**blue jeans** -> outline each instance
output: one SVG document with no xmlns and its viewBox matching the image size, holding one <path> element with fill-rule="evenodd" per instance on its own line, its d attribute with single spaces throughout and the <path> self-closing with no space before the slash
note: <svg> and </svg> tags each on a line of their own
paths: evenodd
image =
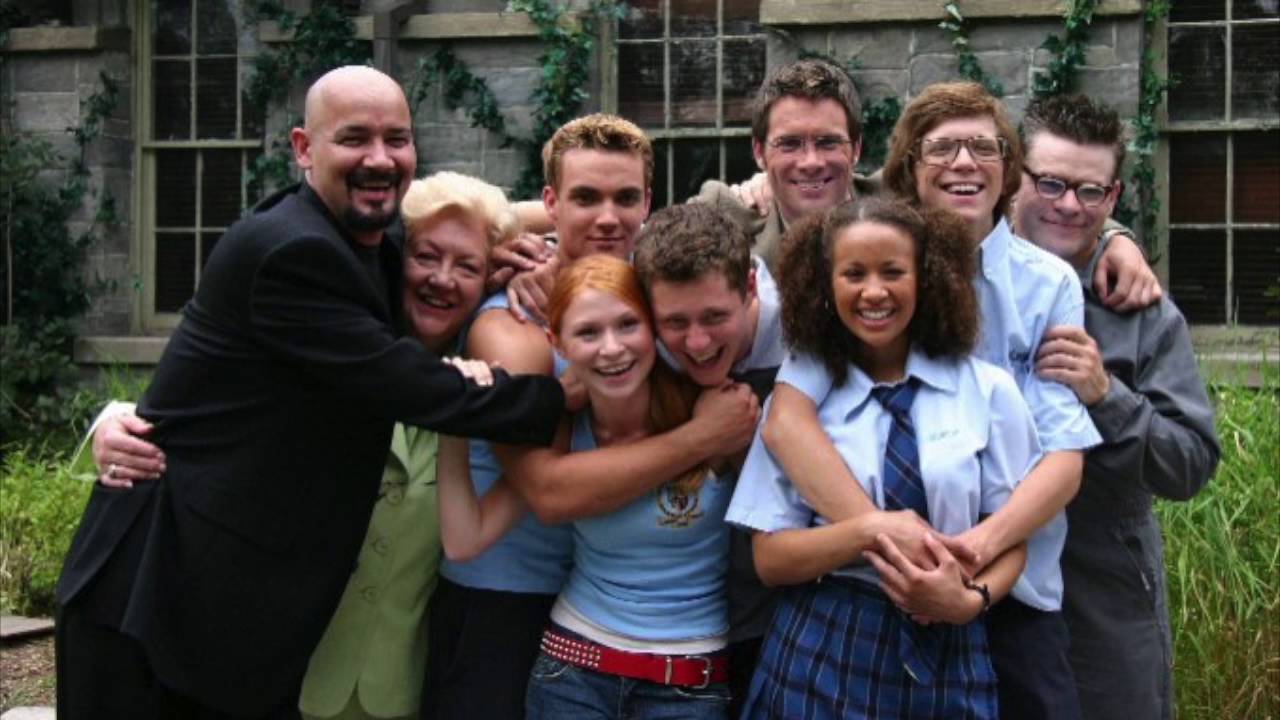
<svg viewBox="0 0 1280 720">
<path fill-rule="evenodd" d="M 578 667 L 540 654 L 533 666 L 526 696 L 526 720 L 601 720 L 625 718 L 637 720 L 725 720 L 728 716 L 730 695 L 727 683 L 715 683 L 700 689 L 662 685 L 648 681 L 609 675 Z"/>
</svg>

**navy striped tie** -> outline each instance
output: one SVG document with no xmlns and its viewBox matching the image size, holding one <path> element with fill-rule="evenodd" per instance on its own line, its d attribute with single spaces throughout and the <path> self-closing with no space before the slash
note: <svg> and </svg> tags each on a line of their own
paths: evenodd
<svg viewBox="0 0 1280 720">
<path fill-rule="evenodd" d="M 910 410 L 918 388 L 918 381 L 911 377 L 906 382 L 892 386 L 879 386 L 871 389 L 872 396 L 891 414 L 892 420 L 885 453 L 883 471 L 886 510 L 913 510 L 928 522 L 929 517 L 925 492 L 920 470 L 918 449 L 914 427 L 910 415 Z"/>
</svg>

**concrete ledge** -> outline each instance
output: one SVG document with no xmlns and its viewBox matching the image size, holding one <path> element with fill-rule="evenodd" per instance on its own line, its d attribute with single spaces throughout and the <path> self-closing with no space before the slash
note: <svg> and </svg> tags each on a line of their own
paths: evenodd
<svg viewBox="0 0 1280 720">
<path fill-rule="evenodd" d="M 844 0 L 762 0 L 760 7 L 760 21 L 767 25 L 825 25 L 830 24 L 942 20 L 946 15 L 941 2 L 913 0 L 861 0 L 855 3 Z M 1064 17 L 1068 3 L 1064 0 L 959 0 L 958 7 L 965 18 L 1025 18 Z M 1142 12 L 1142 0 L 1105 0 L 1097 8 L 1096 15 L 1132 15 Z"/>
<path fill-rule="evenodd" d="M 416 14 L 409 16 L 396 33 L 397 39 L 426 40 L 477 38 L 485 39 L 519 37 L 536 37 L 539 29 L 525 13 L 474 12 L 465 13 Z M 266 42 L 288 42 L 292 40 L 292 32 L 283 32 L 275 21 L 264 21 L 258 24 L 259 40 Z M 373 17 L 368 14 L 353 18 L 358 40 L 373 40 Z"/>
<path fill-rule="evenodd" d="M 73 351 L 75 363 L 89 365 L 110 365 L 114 364 L 137 365 L 153 365 L 157 364 L 168 342 L 168 337 L 142 336 L 84 336 L 76 339 Z"/>
<path fill-rule="evenodd" d="M 50 27 L 16 28 L 9 30 L 6 42 L 0 50 L 6 53 L 59 52 L 66 51 L 107 50 L 128 51 L 132 34 L 129 28 L 122 27 L 75 26 L 73 27 Z"/>
</svg>

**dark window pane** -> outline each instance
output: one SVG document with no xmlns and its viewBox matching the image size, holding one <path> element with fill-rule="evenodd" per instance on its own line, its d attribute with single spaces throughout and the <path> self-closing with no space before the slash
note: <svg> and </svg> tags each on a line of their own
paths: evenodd
<svg viewBox="0 0 1280 720">
<path fill-rule="evenodd" d="M 1173 223 L 1225 222 L 1226 172 L 1226 135 L 1215 133 L 1191 133 L 1187 134 L 1175 134 L 1170 137 L 1169 197 L 1170 219 Z"/>
<path fill-rule="evenodd" d="M 221 232 L 206 232 L 201 234 L 201 240 L 200 255 L 201 259 L 200 266 L 200 271 L 202 275 L 207 264 L 210 256 L 215 246 L 223 233 Z"/>
<path fill-rule="evenodd" d="M 226 228 L 240 216 L 241 206 L 240 200 L 242 182 L 241 159 L 241 150 L 208 150 L 203 152 L 203 162 L 201 192 L 201 226 L 207 228 Z"/>
<path fill-rule="evenodd" d="M 235 54 L 237 47 L 237 26 L 233 7 L 237 0 L 197 0 L 197 49 L 199 54 Z"/>
<path fill-rule="evenodd" d="M 697 194 L 705 180 L 719 178 L 719 139 L 714 139 L 702 140 L 680 141 L 674 142 L 674 195 L 671 202 L 682 202 Z"/>
<path fill-rule="evenodd" d="M 724 61 L 723 84 L 724 119 L 725 125 L 749 125 L 751 118 L 751 106 L 757 91 L 764 79 L 766 68 L 766 41 L 762 38 L 757 40 L 730 40 L 724 42 Z"/>
<path fill-rule="evenodd" d="M 667 170 L 669 163 L 669 157 L 671 142 L 660 140 L 654 143 L 654 170 L 652 188 L 651 210 L 655 210 L 670 205 L 668 187 L 668 177 Z"/>
<path fill-rule="evenodd" d="M 233 58 L 219 59 L 201 59 L 197 61 L 197 138 L 234 138 L 236 130 L 237 94 L 237 61 Z"/>
<path fill-rule="evenodd" d="M 620 114 L 643 127 L 654 128 L 664 127 L 663 103 L 664 99 L 663 80 L 663 48 L 661 44 L 620 44 L 618 50 L 618 105 Z"/>
<path fill-rule="evenodd" d="M 726 35 L 736 35 L 762 33 L 764 28 L 759 22 L 759 12 L 760 0 L 731 0 L 723 4 L 723 26 L 722 33 Z"/>
<path fill-rule="evenodd" d="M 157 227 L 193 227 L 196 223 L 195 186 L 196 152 L 184 150 L 163 150 L 156 153 L 156 171 L 155 210 Z"/>
<path fill-rule="evenodd" d="M 1225 309 L 1226 278 L 1225 273 L 1225 236 L 1223 231 L 1172 230 L 1170 234 L 1169 264 L 1171 298 L 1190 322 L 1220 324 L 1226 322 Z"/>
<path fill-rule="evenodd" d="M 672 73 L 672 126 L 710 126 L 716 124 L 716 42 L 712 40 L 674 42 L 671 47 Z"/>
<path fill-rule="evenodd" d="M 710 37 L 716 35 L 717 21 L 716 0 L 670 0 L 670 29 L 672 37 Z"/>
<path fill-rule="evenodd" d="M 751 141 L 749 137 L 739 137 L 725 140 L 726 167 L 725 182 L 732 184 L 742 182 L 750 178 L 758 171 L 752 153 Z"/>
<path fill-rule="evenodd" d="M 1225 29 L 1218 27 L 1176 27 L 1169 30 L 1168 69 L 1175 83 L 1169 92 L 1169 115 L 1171 120 L 1202 120 L 1219 119 L 1224 116 L 1225 87 Z"/>
<path fill-rule="evenodd" d="M 1274 326 L 1280 321 L 1280 297 L 1266 295 L 1270 288 L 1272 293 L 1280 286 L 1280 232 L 1273 230 L 1260 231 L 1236 231 L 1233 240 L 1233 281 L 1236 310 L 1236 322 L 1243 324 L 1267 325 Z"/>
<path fill-rule="evenodd" d="M 1187 22 L 1225 19 L 1226 0 L 1177 0 L 1170 3 L 1170 20 L 1174 22 Z"/>
<path fill-rule="evenodd" d="M 626 3 L 627 11 L 626 17 L 620 21 L 618 30 L 620 39 L 661 38 L 663 34 L 663 21 L 661 13 L 661 0 L 630 0 Z"/>
<path fill-rule="evenodd" d="M 191 0 L 152 0 L 153 24 L 153 52 L 158 55 L 173 54 L 189 54 L 191 50 Z"/>
<path fill-rule="evenodd" d="M 186 61 L 154 61 L 153 67 L 153 138 L 159 140 L 190 139 L 191 103 L 190 78 L 190 63 Z"/>
<path fill-rule="evenodd" d="M 1232 19 L 1270 18 L 1280 17 L 1280 3 L 1276 0 L 1232 0 Z"/>
<path fill-rule="evenodd" d="M 1234 219 L 1239 222 L 1261 222 L 1280 223 L 1280 132 L 1243 132 L 1233 135 L 1234 161 Z"/>
<path fill-rule="evenodd" d="M 1233 74 L 1232 85 L 1232 112 L 1234 118 L 1260 118 L 1275 119 L 1280 117 L 1280 23 L 1249 26 L 1237 26 L 1233 28 L 1232 49 Z"/>
<path fill-rule="evenodd" d="M 257 140 L 261 139 L 264 133 L 264 109 L 256 106 L 250 100 L 250 95 L 248 91 L 249 80 L 253 73 L 253 64 L 251 59 L 241 61 L 240 69 L 241 107 L 241 131 L 239 137 L 242 139 Z"/>
<path fill-rule="evenodd" d="M 155 312 L 178 312 L 191 297 L 194 291 L 195 265 L 195 241 L 192 233 L 156 233 L 156 263 Z"/>
</svg>

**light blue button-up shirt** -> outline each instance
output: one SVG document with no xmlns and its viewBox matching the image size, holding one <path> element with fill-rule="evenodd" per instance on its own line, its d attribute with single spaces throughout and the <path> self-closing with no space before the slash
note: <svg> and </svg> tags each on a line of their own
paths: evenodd
<svg viewBox="0 0 1280 720">
<path fill-rule="evenodd" d="M 908 358 L 906 373 L 921 382 L 911 409 L 931 525 L 944 534 L 956 534 L 976 525 L 980 516 L 993 512 L 1006 502 L 1014 486 L 1041 457 L 1033 416 L 1012 379 L 999 368 L 975 358 L 932 359 L 913 349 Z M 869 394 L 875 383 L 858 368 L 852 366 L 848 382 L 831 390 L 817 408 L 819 421 L 875 506 L 884 508 L 883 462 L 892 416 Z M 773 531 L 827 524 L 828 520 L 816 514 L 783 473 L 757 432 L 738 482 L 726 519 L 730 522 L 756 531 Z M 836 572 L 876 582 L 877 573 L 870 565 L 857 565 Z"/>
<path fill-rule="evenodd" d="M 1034 370 L 1036 352 L 1048 328 L 1063 325 L 1083 327 L 1084 298 L 1074 270 L 1061 259 L 1012 234 L 1005 220 L 1000 221 L 980 246 L 981 270 L 974 282 L 981 310 L 981 332 L 975 355 L 1010 372 L 1032 411 L 1043 452 L 1087 449 L 1102 442 L 1084 406 L 1068 386 L 1039 378 Z M 1067 530 L 1065 512 L 1060 512 L 1029 539 L 1027 567 L 1012 592 L 1019 601 L 1048 612 L 1061 609 L 1062 583 L 1059 561 Z M 783 363 L 777 382 L 786 382 L 819 403 L 831 391 L 832 380 L 819 360 L 811 357 L 793 354 Z"/>
</svg>

